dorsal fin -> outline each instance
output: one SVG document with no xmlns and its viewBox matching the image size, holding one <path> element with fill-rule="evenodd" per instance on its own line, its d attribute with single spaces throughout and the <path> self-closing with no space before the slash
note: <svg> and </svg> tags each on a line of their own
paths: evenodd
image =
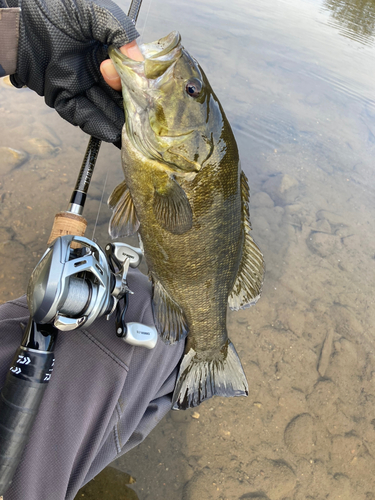
<svg viewBox="0 0 375 500">
<path fill-rule="evenodd" d="M 112 238 L 116 238 L 125 236 L 129 236 L 135 233 L 139 227 L 139 223 L 130 193 L 125 181 L 122 181 L 113 191 L 108 200 L 108 205 L 113 211 L 113 212 L 109 225 L 109 233 Z"/>
<path fill-rule="evenodd" d="M 243 248 L 242 257 L 232 291 L 228 299 L 229 307 L 233 310 L 237 310 L 246 308 L 256 303 L 260 296 L 263 282 L 264 272 L 264 265 L 263 256 L 258 247 L 250 235 L 251 229 L 249 211 L 249 186 L 245 175 L 242 171 L 240 180 L 241 188 L 243 236 Z"/>
<path fill-rule="evenodd" d="M 152 299 L 153 303 L 154 318 L 156 327 L 163 341 L 167 344 L 172 344 L 183 339 L 187 336 L 188 330 L 187 322 L 184 313 L 177 303 L 173 300 L 160 282 L 155 277 L 151 275 L 151 278 L 153 282 L 153 295 Z"/>
</svg>

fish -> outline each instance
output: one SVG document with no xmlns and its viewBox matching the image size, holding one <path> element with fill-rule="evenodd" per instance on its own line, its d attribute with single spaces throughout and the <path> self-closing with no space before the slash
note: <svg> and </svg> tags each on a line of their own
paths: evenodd
<svg viewBox="0 0 375 500">
<path fill-rule="evenodd" d="M 227 305 L 234 311 L 248 307 L 259 299 L 263 282 L 264 257 L 250 234 L 249 193 L 248 181 L 241 167 L 238 149 L 232 130 L 221 105 L 200 65 L 182 46 L 180 33 L 175 31 L 157 41 L 140 45 L 145 61 L 134 61 L 112 46 L 109 50 L 109 55 L 121 78 L 125 115 L 125 124 L 122 131 L 122 162 L 125 180 L 110 195 L 108 203 L 113 211 L 108 231 L 113 239 L 138 232 L 152 284 L 152 300 L 155 325 L 163 341 L 169 345 L 187 339 L 172 400 L 172 409 L 191 408 L 214 396 L 248 396 L 248 384 L 241 362 L 227 332 Z"/>
</svg>

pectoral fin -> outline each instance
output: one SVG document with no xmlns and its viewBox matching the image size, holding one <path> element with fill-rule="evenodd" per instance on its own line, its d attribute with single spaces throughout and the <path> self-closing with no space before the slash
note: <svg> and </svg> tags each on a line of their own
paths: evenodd
<svg viewBox="0 0 375 500">
<path fill-rule="evenodd" d="M 263 256 L 261 252 L 250 235 L 251 230 L 248 205 L 249 203 L 249 188 L 245 174 L 241 171 L 241 186 L 242 208 L 243 232 L 243 250 L 241 262 L 238 270 L 236 279 L 231 293 L 228 299 L 229 307 L 233 310 L 244 309 L 256 303 L 260 296 L 263 282 L 264 270 L 264 265 Z"/>
<path fill-rule="evenodd" d="M 155 325 L 163 341 L 167 344 L 172 344 L 185 338 L 188 332 L 188 328 L 185 316 L 182 310 L 176 302 L 172 299 L 163 286 L 158 280 L 152 277 L 153 285 L 153 298 L 152 296 Z"/>
<path fill-rule="evenodd" d="M 173 177 L 168 176 L 156 185 L 155 184 L 153 207 L 154 214 L 162 227 L 173 234 L 182 234 L 189 230 L 192 226 L 192 211 L 190 203 L 184 191 Z"/>
<path fill-rule="evenodd" d="M 113 211 L 113 212 L 109 225 L 109 233 L 112 238 L 116 238 L 124 236 L 129 236 L 135 233 L 139 227 L 139 221 L 138 221 L 134 205 L 128 188 L 125 181 L 124 181 L 116 187 L 108 199 L 108 205 Z"/>
</svg>

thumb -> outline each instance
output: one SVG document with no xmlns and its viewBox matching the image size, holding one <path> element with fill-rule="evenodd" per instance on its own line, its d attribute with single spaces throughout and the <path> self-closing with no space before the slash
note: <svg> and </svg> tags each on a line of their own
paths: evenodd
<svg viewBox="0 0 375 500">
<path fill-rule="evenodd" d="M 100 68 L 101 73 L 106 83 L 115 90 L 121 90 L 121 80 L 111 60 L 107 59 L 101 63 Z M 138 46 L 135 40 L 125 45 L 120 48 L 121 52 L 131 59 L 138 61 L 144 60 L 143 55 Z"/>
</svg>

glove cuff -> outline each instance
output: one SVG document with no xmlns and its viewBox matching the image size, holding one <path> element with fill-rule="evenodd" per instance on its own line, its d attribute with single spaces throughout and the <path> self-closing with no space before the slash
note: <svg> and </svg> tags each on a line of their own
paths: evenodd
<svg viewBox="0 0 375 500">
<path fill-rule="evenodd" d="M 9 77 L 13 86 L 17 88 L 23 88 L 25 85 L 20 79 L 17 74 L 13 74 Z"/>
</svg>

